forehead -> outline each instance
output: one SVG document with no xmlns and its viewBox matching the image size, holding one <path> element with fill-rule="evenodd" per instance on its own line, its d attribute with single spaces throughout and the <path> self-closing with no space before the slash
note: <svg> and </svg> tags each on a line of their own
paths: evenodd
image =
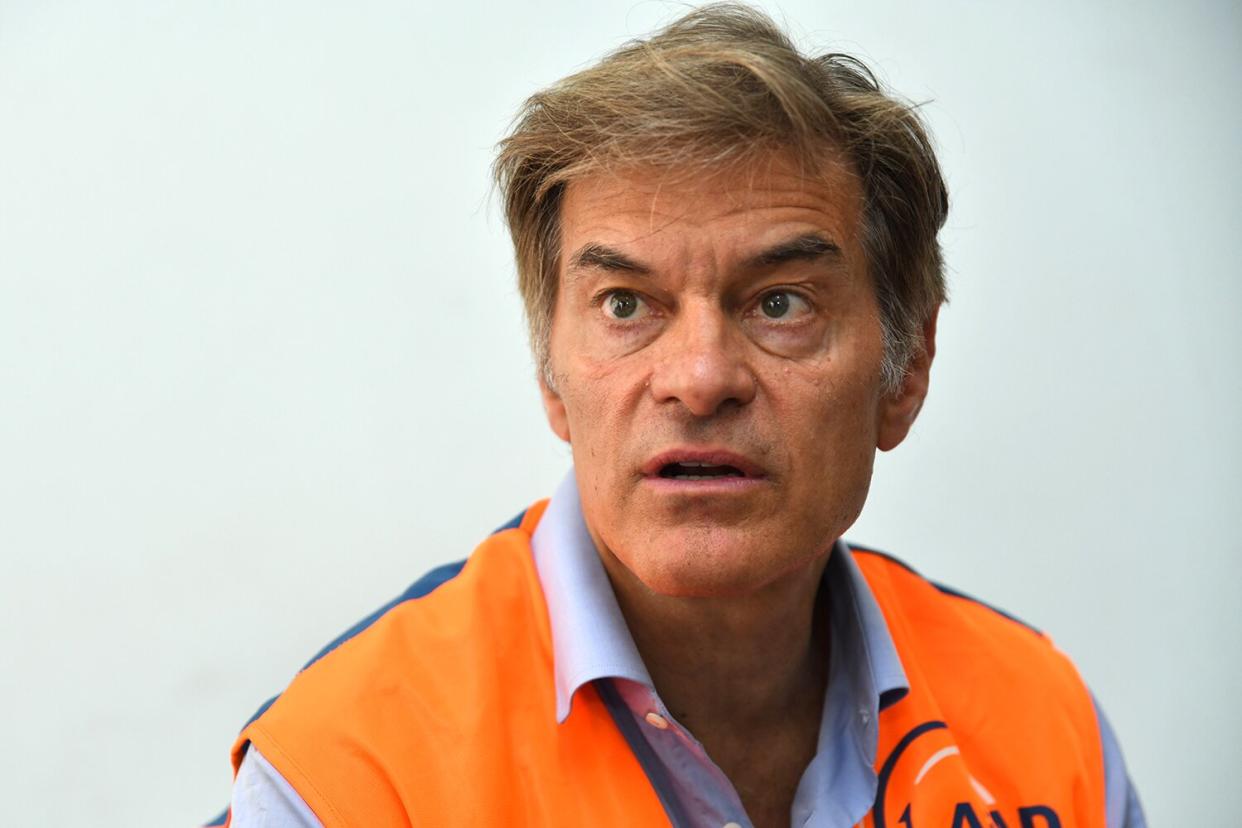
<svg viewBox="0 0 1242 828">
<path fill-rule="evenodd" d="M 740 255 L 795 232 L 820 231 L 844 250 L 857 246 L 863 203 L 861 188 L 856 175 L 843 162 L 826 162 L 809 171 L 785 155 L 771 154 L 744 163 L 709 170 L 630 168 L 584 176 L 568 183 L 561 204 L 562 260 L 583 244 L 598 243 L 636 245 L 659 252 L 688 252 L 688 248 L 709 245 L 721 253 L 733 251 Z"/>
</svg>

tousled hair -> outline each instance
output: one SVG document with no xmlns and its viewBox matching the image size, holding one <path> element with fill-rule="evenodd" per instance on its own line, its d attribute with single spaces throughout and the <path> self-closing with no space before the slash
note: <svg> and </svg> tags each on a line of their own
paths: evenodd
<svg viewBox="0 0 1242 828">
<path fill-rule="evenodd" d="M 519 290 L 524 302 L 536 366 L 550 387 L 549 341 L 558 285 L 561 201 L 568 182 L 596 173 L 644 167 L 686 173 L 724 168 L 776 151 L 788 153 L 806 170 L 822 169 L 827 158 L 844 158 L 861 183 L 863 195 L 862 245 L 878 302 L 884 335 L 883 387 L 889 392 L 899 387 L 911 358 L 922 351 L 922 329 L 946 297 L 941 250 L 936 237 L 947 216 L 948 196 L 929 137 L 914 106 L 887 93 L 862 61 L 839 52 L 804 57 L 767 15 L 739 3 L 724 2 L 695 9 L 648 38 L 629 42 L 597 63 L 531 96 L 520 109 L 510 134 L 501 141 L 494 169 L 515 248 Z"/>
</svg>

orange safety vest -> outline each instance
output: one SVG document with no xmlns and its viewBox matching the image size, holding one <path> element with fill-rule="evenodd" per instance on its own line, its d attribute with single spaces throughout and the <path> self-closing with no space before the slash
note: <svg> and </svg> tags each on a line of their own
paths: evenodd
<svg viewBox="0 0 1242 828">
<path fill-rule="evenodd" d="M 544 500 L 528 510 L 517 524 L 484 540 L 457 575 L 423 597 L 397 602 L 354 635 L 304 669 L 281 696 L 243 730 L 232 752 L 235 771 L 249 743 L 254 744 L 299 794 L 327 828 L 405 826 L 652 826 L 670 824 L 657 794 L 593 685 L 581 688 L 566 722 L 557 725 L 550 628 L 543 593 L 531 554 L 530 537 L 546 505 Z M 1093 701 L 1071 662 L 1042 635 L 976 602 L 945 592 L 887 556 L 863 551 L 855 557 L 885 617 L 908 678 L 911 691 L 879 713 L 876 804 L 861 824 L 870 828 L 1101 828 L 1105 823 L 1103 756 Z"/>
</svg>

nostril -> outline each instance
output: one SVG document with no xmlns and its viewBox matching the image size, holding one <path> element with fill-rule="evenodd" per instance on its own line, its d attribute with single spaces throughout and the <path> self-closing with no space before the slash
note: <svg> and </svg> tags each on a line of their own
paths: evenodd
<svg viewBox="0 0 1242 828">
<path fill-rule="evenodd" d="M 726 339 L 705 345 L 702 341 L 681 340 L 669 342 L 654 360 L 649 377 L 643 377 L 646 390 L 658 403 L 679 402 L 695 417 L 707 417 L 720 414 L 726 406 L 745 406 L 754 398 L 758 385 L 744 349 Z"/>
</svg>

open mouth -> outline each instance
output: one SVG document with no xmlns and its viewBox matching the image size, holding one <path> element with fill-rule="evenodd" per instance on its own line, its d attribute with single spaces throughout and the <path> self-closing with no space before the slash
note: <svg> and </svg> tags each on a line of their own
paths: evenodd
<svg viewBox="0 0 1242 828">
<path fill-rule="evenodd" d="M 688 445 L 672 447 L 653 456 L 639 469 L 642 475 L 652 481 L 666 481 L 670 484 L 700 484 L 703 492 L 738 491 L 760 483 L 768 477 L 766 469 L 751 460 L 744 454 L 722 447 Z M 686 491 L 694 491 L 693 486 Z"/>
<path fill-rule="evenodd" d="M 692 481 L 701 480 L 712 480 L 730 477 L 746 477 L 745 472 L 733 466 L 693 462 L 673 462 L 663 465 L 659 471 L 660 478 Z"/>
</svg>

